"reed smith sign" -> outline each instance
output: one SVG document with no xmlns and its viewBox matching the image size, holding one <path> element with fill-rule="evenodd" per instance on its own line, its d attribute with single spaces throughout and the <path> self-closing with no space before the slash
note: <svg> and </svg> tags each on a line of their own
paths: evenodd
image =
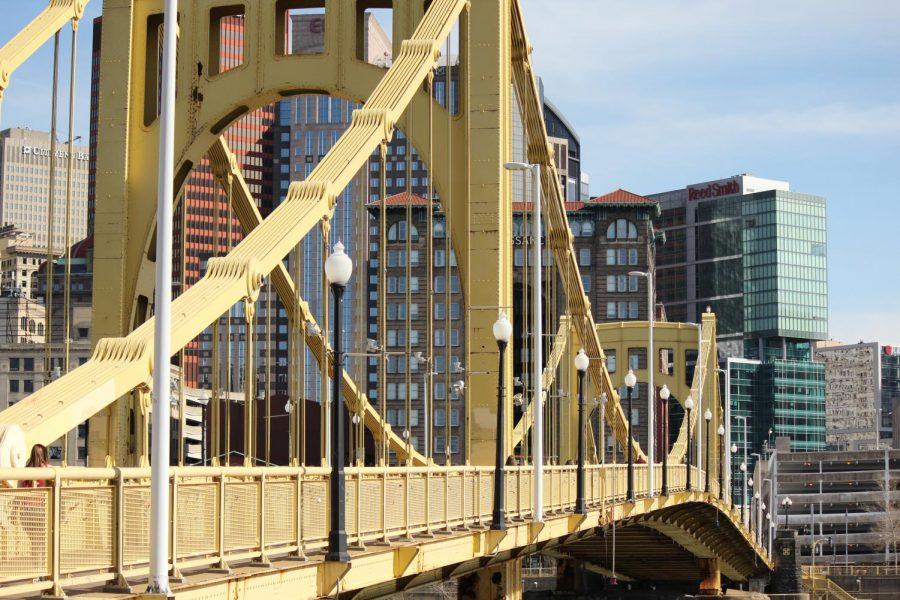
<svg viewBox="0 0 900 600">
<path fill-rule="evenodd" d="M 741 181 L 739 177 L 733 177 L 733 178 L 689 186 L 687 187 L 688 197 L 690 201 L 702 200 L 740 194 L 742 192 L 741 187 Z"/>
</svg>

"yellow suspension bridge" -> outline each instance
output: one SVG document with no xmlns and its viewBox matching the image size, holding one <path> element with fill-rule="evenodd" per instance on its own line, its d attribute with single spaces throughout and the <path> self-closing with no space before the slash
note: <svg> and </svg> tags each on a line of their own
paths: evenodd
<svg viewBox="0 0 900 600">
<path fill-rule="evenodd" d="M 206 157 L 245 234 L 228 254 L 210 259 L 203 277 L 172 302 L 171 347 L 174 356 L 238 304 L 246 306 L 247 373 L 253 374 L 253 311 L 264 282 L 270 280 L 290 320 L 292 399 L 303 395 L 295 370 L 307 347 L 327 375 L 336 357 L 284 262 L 312 230 L 327 230 L 340 194 L 401 127 L 427 163 L 434 206 L 443 212 L 462 281 L 467 371 L 466 382 L 467 464 L 437 464 L 389 426 L 382 403 L 372 402 L 346 371 L 339 392 L 378 446 L 374 463 L 343 467 L 344 498 L 332 497 L 327 453 L 321 467 L 304 464 L 299 440 L 306 435 L 297 410 L 291 414 L 291 462 L 283 466 L 261 466 L 256 459 L 256 377 L 244 377 L 244 466 L 171 467 L 169 474 L 168 566 L 173 595 L 186 598 L 378 597 L 438 581 L 461 577 L 460 597 L 521 597 L 521 559 L 536 552 L 582 561 L 598 572 L 623 580 L 695 582 L 707 594 L 720 591 L 723 577 L 735 583 L 765 576 L 774 564 L 734 509 L 723 484 L 723 441 L 715 433 L 721 422 L 714 314 L 705 314 L 701 326 L 656 323 L 654 347 L 672 351 L 674 368 L 655 377 L 681 402 L 694 397 L 673 446 L 652 464 L 632 434 L 604 351 L 647 344 L 647 322 L 596 326 L 582 284 L 531 59 L 531 48 L 518 0 L 183 0 L 179 9 L 176 72 L 174 198 Z M 103 0 L 103 48 L 101 63 L 97 145 L 93 327 L 95 346 L 91 359 L 0 414 L 0 597 L 144 593 L 150 561 L 149 397 L 153 370 L 156 177 L 158 173 L 161 0 Z M 554 337 L 540 377 L 544 394 L 560 372 L 574 379 L 576 350 L 585 350 L 587 386 L 606 399 L 601 414 L 631 464 L 607 463 L 589 421 L 577 421 L 578 404 L 564 417 L 577 424 L 556 463 L 542 466 L 541 510 L 535 513 L 535 465 L 505 464 L 532 432 L 533 405 L 514 424 L 512 368 L 500 368 L 492 325 L 499 311 L 514 307 L 510 176 L 511 106 L 515 100 L 523 117 L 527 162 L 540 166 L 546 241 L 564 303 L 547 325 Z M 243 115 L 284 98 L 307 93 L 327 94 L 360 103 L 349 127 L 304 181 L 291 183 L 285 201 L 263 219 L 222 132 Z M 14 72 L 41 44 L 83 16 L 86 0 L 51 0 L 48 7 L 0 50 L 0 94 L 14 79 Z M 55 441 L 89 419 L 91 466 L 24 469 L 26 449 Z M 359 54 L 362 16 L 370 8 L 392 8 L 394 59 L 390 67 L 370 64 Z M 307 55 L 290 54 L 283 38 L 287 11 L 312 7 L 325 9 L 324 52 Z M 434 97 L 435 69 L 450 56 L 448 39 L 455 30 L 459 39 L 459 110 L 454 115 Z M 221 18 L 237 15 L 243 19 L 242 64 L 225 70 L 219 63 Z M 335 506 L 342 510 L 350 560 L 328 560 Z M 214 400 L 208 425 L 213 450 L 220 450 L 224 417 Z M 698 354 L 692 380 L 686 384 L 684 355 L 690 350 Z M 574 464 L 578 448 L 587 447 L 588 465 Z M 498 506 L 505 514 L 505 528 L 494 527 Z M 705 456 L 688 448 L 701 438 Z M 129 437 L 130 422 L 136 423 L 138 444 Z M 323 432 L 332 415 L 323 411 Z M 646 382 L 646 368 L 634 374 Z"/>
</svg>

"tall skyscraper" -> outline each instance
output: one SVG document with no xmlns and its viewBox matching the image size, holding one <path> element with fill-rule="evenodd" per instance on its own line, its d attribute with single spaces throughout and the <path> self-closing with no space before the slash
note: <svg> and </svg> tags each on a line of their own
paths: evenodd
<svg viewBox="0 0 900 600">
<path fill-rule="evenodd" d="M 55 174 L 51 179 L 50 166 L 50 133 L 13 127 L 0 132 L 0 219 L 3 225 L 13 225 L 30 235 L 35 246 L 46 249 L 48 245 L 47 229 L 50 186 L 53 180 L 55 194 L 53 211 L 52 240 L 54 252 L 60 254 L 64 252 L 65 244 L 67 181 L 67 174 L 69 150 L 67 143 L 58 143 L 56 151 Z M 87 228 L 88 147 L 76 145 L 72 149 L 74 156 L 70 239 L 72 243 L 85 238 Z"/>
</svg>

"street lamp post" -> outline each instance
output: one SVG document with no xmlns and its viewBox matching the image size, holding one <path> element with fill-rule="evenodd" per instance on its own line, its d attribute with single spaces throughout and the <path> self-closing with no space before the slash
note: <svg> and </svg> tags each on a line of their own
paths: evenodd
<svg viewBox="0 0 900 600">
<path fill-rule="evenodd" d="M 729 489 L 730 506 L 733 511 L 735 505 L 734 498 L 733 489 Z M 733 442 L 730 448 L 730 453 L 732 456 L 736 455 L 738 448 Z M 729 487 L 733 486 L 733 482 L 731 481 L 730 472 L 729 474 Z"/>
<path fill-rule="evenodd" d="M 687 440 L 686 463 L 687 468 L 686 477 L 686 487 L 687 491 L 692 491 L 692 479 L 691 474 L 692 454 L 691 427 L 691 411 L 693 410 L 694 406 L 693 398 L 689 395 L 683 404 L 686 412 L 687 434 Z"/>
<path fill-rule="evenodd" d="M 736 420 L 741 420 L 743 423 L 743 433 L 742 437 L 743 455 L 743 462 L 742 471 L 744 475 L 744 479 L 743 492 L 741 500 L 742 509 L 743 511 L 743 506 L 747 501 L 746 471 L 749 465 L 748 458 L 748 448 L 749 444 L 747 426 L 747 417 L 745 416 L 738 415 L 733 418 Z"/>
<path fill-rule="evenodd" d="M 731 444 L 732 431 L 731 418 L 731 405 L 730 372 L 731 358 L 727 358 L 725 369 L 717 368 L 716 371 L 724 376 L 724 422 L 725 427 L 724 448 L 729 448 Z M 721 494 L 724 499 L 727 487 L 727 495 L 733 507 L 732 486 L 732 470 L 731 455 L 726 452 L 722 454 L 724 463 L 725 485 Z"/>
<path fill-rule="evenodd" d="M 626 450 L 627 454 L 627 485 L 626 502 L 634 502 L 635 498 L 634 494 L 633 477 L 633 430 L 632 417 L 633 411 L 632 407 L 633 389 L 636 384 L 636 377 L 630 368 L 624 379 L 627 390 L 628 408 L 628 414 L 627 419 L 628 427 L 627 446 Z"/>
<path fill-rule="evenodd" d="M 720 498 L 725 499 L 724 475 L 725 457 L 726 456 L 724 443 L 725 433 L 725 429 L 724 425 L 720 424 L 717 431 L 719 438 L 719 460 L 718 471 L 719 493 Z"/>
<path fill-rule="evenodd" d="M 543 390 L 541 373 L 543 368 L 542 343 L 543 338 L 542 321 L 543 311 L 541 249 L 541 165 L 516 162 L 511 162 L 504 165 L 507 170 L 518 171 L 530 171 L 532 176 L 533 204 L 532 229 L 533 242 L 532 294 L 532 316 L 531 333 L 535 342 L 531 351 L 532 359 L 532 390 L 533 394 L 532 405 L 533 423 L 532 427 L 533 437 L 532 446 L 533 468 L 533 521 L 543 522 Z"/>
<path fill-rule="evenodd" d="M 492 331 L 498 346 L 499 363 L 498 370 L 497 425 L 496 451 L 495 458 L 493 512 L 491 530 L 506 530 L 504 505 L 505 499 L 505 403 L 504 393 L 505 361 L 505 351 L 512 333 L 512 325 L 505 314 L 502 311 L 493 325 Z"/>
<path fill-rule="evenodd" d="M 585 494 L 584 491 L 585 483 L 584 479 L 585 455 L 584 426 L 584 396 L 583 392 L 584 384 L 584 377 L 589 365 L 589 359 L 583 348 L 577 354 L 575 358 L 575 365 L 578 376 L 578 444 L 577 458 L 576 491 L 575 514 L 586 514 Z"/>
<path fill-rule="evenodd" d="M 782 509 L 785 515 L 785 529 L 789 529 L 789 510 L 792 505 L 792 501 L 789 497 L 785 497 L 781 503 Z"/>
<path fill-rule="evenodd" d="M 345 563 L 350 561 L 345 524 L 346 511 L 345 492 L 345 413 L 344 404 L 341 398 L 341 383 L 343 379 L 342 308 L 343 294 L 352 274 L 353 265 L 351 259 L 345 254 L 343 244 L 339 241 L 334 246 L 333 252 L 325 262 L 325 273 L 334 297 L 334 354 L 332 374 L 331 462 L 330 491 L 330 528 L 326 561 L 341 562 Z"/>
<path fill-rule="evenodd" d="M 663 403 L 663 408 L 660 412 L 662 423 L 662 457 L 663 463 L 662 480 L 661 495 L 668 496 L 668 454 L 669 450 L 668 445 L 668 401 L 670 397 L 670 391 L 665 383 L 660 391 L 659 396 Z"/>
<path fill-rule="evenodd" d="M 747 466 L 746 462 L 742 462 L 739 468 L 743 475 L 743 486 L 744 492 L 741 503 L 740 508 L 740 520 L 743 525 L 745 518 L 746 488 L 747 490 Z"/>
<path fill-rule="evenodd" d="M 148 592 L 163 595 L 170 594 L 168 565 L 169 543 L 169 475 L 170 457 L 169 438 L 171 414 L 170 404 L 171 310 L 172 299 L 173 189 L 175 134 L 176 42 L 178 0 L 166 0 L 164 12 L 163 54 L 161 63 L 162 77 L 160 100 L 159 154 L 157 188 L 157 211 L 154 349 L 152 430 L 151 467 L 151 514 Z M 48 289 L 52 291 L 52 279 L 48 279 Z M 47 271 L 52 274 L 52 264 Z"/>
<path fill-rule="evenodd" d="M 709 409 L 707 409 L 704 414 L 704 418 L 706 423 L 706 439 L 705 480 L 705 492 L 710 493 L 710 448 L 711 444 L 710 433 L 711 420 L 713 415 Z"/>
<path fill-rule="evenodd" d="M 766 510 L 767 507 L 764 501 L 759 500 L 757 510 L 757 539 L 758 543 L 762 544 L 762 524 L 763 514 Z"/>
<path fill-rule="evenodd" d="M 750 505 L 748 508 L 746 523 L 745 523 L 748 527 L 752 527 L 753 513 L 753 503 L 754 499 L 751 491 L 749 495 L 749 499 Z M 745 476 L 747 479 L 747 486 L 752 490 L 754 483 L 752 477 L 747 477 L 746 473 L 745 469 Z"/>
<path fill-rule="evenodd" d="M 648 467 L 648 494 L 653 497 L 654 489 L 655 437 L 655 392 L 654 375 L 655 371 L 654 330 L 654 308 L 653 271 L 630 271 L 629 275 L 635 277 L 644 277 L 647 281 L 648 303 L 648 349 L 647 353 L 648 359 L 647 365 L 648 373 L 648 417 L 647 421 L 648 433 L 647 459 Z"/>
</svg>

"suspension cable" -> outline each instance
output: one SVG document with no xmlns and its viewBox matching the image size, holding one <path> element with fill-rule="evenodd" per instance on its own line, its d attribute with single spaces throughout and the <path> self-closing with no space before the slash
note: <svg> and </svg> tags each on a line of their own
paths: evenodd
<svg viewBox="0 0 900 600">
<path fill-rule="evenodd" d="M 522 299 L 521 342 L 522 353 L 521 360 L 523 411 L 531 409 L 531 422 L 535 419 L 534 411 L 536 407 L 530 402 L 526 408 L 526 399 L 531 398 L 530 389 L 533 384 L 529 356 L 530 358 L 531 338 L 528 332 L 528 325 L 531 321 L 528 268 L 531 254 L 528 250 L 529 211 L 524 199 L 528 197 L 527 188 L 532 178 L 522 176 L 523 185 L 522 190 L 522 239 L 527 241 L 523 243 L 522 252 L 523 256 L 522 265 Z M 533 430 L 529 424 L 527 428 L 523 427 L 522 439 L 523 451 L 523 461 L 527 464 L 530 460 L 531 434 Z M 519 172 L 513 172 L 513 177 L 519 177 Z M 523 420 L 523 426 L 529 423 Z"/>
<path fill-rule="evenodd" d="M 265 288 L 266 294 L 266 304 L 265 308 L 266 318 L 265 325 L 266 333 L 265 338 L 266 354 L 265 377 L 265 450 L 264 456 L 266 465 L 271 465 L 271 421 L 272 417 L 271 410 L 271 379 L 272 371 L 271 366 L 272 360 L 271 343 L 272 339 L 271 332 L 272 288 L 271 275 L 267 279 Z"/>
<path fill-rule="evenodd" d="M 63 373 L 68 374 L 70 370 L 71 320 L 71 295 L 70 291 L 71 283 L 71 212 L 73 189 L 74 161 L 75 86 L 76 82 L 77 46 L 77 34 L 79 19 L 73 19 L 71 23 L 72 28 L 70 58 L 69 91 L 68 153 L 66 180 L 65 235 L 65 254 L 63 291 L 64 295 L 63 320 L 64 318 L 63 336 L 64 358 Z M 68 464 L 68 456 L 70 431 L 67 431 L 63 439 L 62 460 L 63 466 Z"/>
<path fill-rule="evenodd" d="M 295 312 L 294 323 L 296 340 L 295 347 L 295 359 L 299 364 L 299 371 L 294 390 L 294 405 L 291 419 L 294 425 L 295 436 L 294 440 L 293 461 L 299 461 L 300 465 L 306 466 L 306 442 L 307 438 L 306 423 L 307 364 L 306 326 L 305 315 L 305 308 L 302 302 L 304 281 L 306 247 L 309 242 L 305 239 L 295 247 L 296 256 L 295 273 L 296 290 L 295 299 Z"/>
<path fill-rule="evenodd" d="M 471 168 L 471 117 L 470 92 L 471 54 L 470 49 L 471 3 L 468 3 L 465 21 L 465 99 L 464 104 L 465 108 L 466 168 L 466 255 L 465 259 L 466 269 L 466 279 L 464 290 L 470 302 L 472 297 L 471 275 L 472 267 L 471 256 L 472 214 L 472 204 L 471 191 L 472 187 Z M 463 323 L 465 362 L 467 368 L 465 372 L 466 378 L 466 389 L 471 390 L 471 354 L 472 322 L 471 315 L 467 313 L 467 317 Z M 471 401 L 465 401 L 465 463 L 470 465 L 471 453 Z M 507 453 L 504 447 L 502 452 Z M 501 426 L 506 427 L 505 423 Z"/>
<path fill-rule="evenodd" d="M 406 207 L 405 256 L 405 302 L 406 306 L 405 317 L 405 369 L 405 437 L 407 452 L 407 465 L 411 464 L 412 458 L 412 425 L 411 412 L 412 408 L 411 395 L 411 312 L 412 296 L 411 245 L 413 225 L 412 218 L 411 160 L 412 156 L 411 132 L 412 128 L 412 104 L 408 107 L 406 116 L 405 173 L 406 177 L 405 188 L 407 198 Z"/>
<path fill-rule="evenodd" d="M 183 466 L 185 462 L 185 440 L 186 416 L 185 379 L 187 375 L 185 365 L 185 349 L 183 345 L 179 350 L 179 364 L 180 368 L 179 385 L 179 441 L 178 462 L 179 466 Z M 187 225 L 186 192 L 181 193 L 181 204 L 180 221 L 181 219 L 179 286 L 179 295 L 184 293 L 186 286 L 186 231 Z"/>
<path fill-rule="evenodd" d="M 234 305 L 228 308 L 226 319 L 226 373 L 225 434 L 225 465 L 230 467 L 231 461 L 231 408 L 233 381 L 232 370 L 235 363 L 233 354 L 232 341 L 232 313 Z M 227 197 L 226 212 L 226 255 L 230 253 L 232 246 L 233 225 L 232 210 L 232 202 L 233 184 L 231 171 L 226 178 L 226 193 Z"/>
<path fill-rule="evenodd" d="M 331 226 L 327 216 L 320 221 L 320 231 L 321 243 L 319 268 L 321 275 L 322 327 L 322 340 L 324 356 L 320 366 L 320 440 L 321 466 L 329 465 L 330 451 L 330 445 L 337 442 L 329 437 L 331 429 L 329 425 L 332 414 L 331 399 L 329 392 L 330 379 L 328 369 L 328 352 L 331 323 L 329 311 L 329 285 L 325 271 L 325 264 L 328 255 Z M 334 325 L 335 335 L 340 335 L 340 323 Z M 320 96 L 318 101 L 322 101 L 324 97 Z"/>
<path fill-rule="evenodd" d="M 53 320 L 54 264 L 54 209 L 56 190 L 57 117 L 58 109 L 58 75 L 60 34 L 58 30 L 54 36 L 53 72 L 52 83 L 51 118 L 49 173 L 48 179 L 49 183 L 47 213 L 46 284 L 45 313 L 46 326 L 45 331 L 45 374 L 44 385 L 50 384 L 52 378 L 52 324 Z"/>
<path fill-rule="evenodd" d="M 428 110 L 428 167 L 425 171 L 428 179 L 427 186 L 427 193 L 426 220 L 427 224 L 426 237 L 427 248 L 426 271 L 426 337 L 427 359 L 425 365 L 428 371 L 425 380 L 425 399 L 424 403 L 425 411 L 424 454 L 428 463 L 433 452 L 433 441 L 431 433 L 433 426 L 432 422 L 434 414 L 432 407 L 433 401 L 434 347 L 433 333 L 434 327 L 433 267 L 434 251 L 434 226 L 433 207 L 434 195 L 432 171 L 434 163 L 433 111 L 434 97 L 434 67 L 428 73 L 427 84 L 429 96 Z"/>
<path fill-rule="evenodd" d="M 386 352 L 386 282 L 387 278 L 386 273 L 387 264 L 386 255 L 387 224 L 386 209 L 386 176 L 387 140 L 383 140 L 379 146 L 380 158 L 380 201 L 379 224 L 378 275 L 378 337 L 379 354 L 378 359 L 378 401 L 380 412 L 381 425 L 379 445 L 379 464 L 384 467 L 387 463 L 386 398 L 387 357 Z"/>
<path fill-rule="evenodd" d="M 221 410 L 221 348 L 221 329 L 220 325 L 221 315 L 217 315 L 212 324 L 211 393 L 211 414 L 210 451 L 211 465 L 218 467 L 221 448 L 221 423 L 222 419 Z M 220 246 L 221 212 L 221 192 L 217 186 L 213 193 L 213 221 L 212 254 L 214 258 L 219 256 Z"/>
<path fill-rule="evenodd" d="M 445 69 L 445 88 L 444 93 L 447 116 L 448 176 L 447 197 L 446 202 L 442 201 L 445 220 L 445 304 L 444 333 L 443 340 L 444 346 L 446 379 L 445 400 L 445 459 L 448 466 L 452 464 L 451 421 L 451 399 L 452 395 L 451 368 L 452 337 L 451 332 L 451 292 L 452 288 L 451 265 L 451 247 L 450 234 L 451 230 L 453 177 L 452 176 L 452 116 L 451 77 L 451 62 L 450 57 L 452 33 L 447 35 Z"/>
</svg>

